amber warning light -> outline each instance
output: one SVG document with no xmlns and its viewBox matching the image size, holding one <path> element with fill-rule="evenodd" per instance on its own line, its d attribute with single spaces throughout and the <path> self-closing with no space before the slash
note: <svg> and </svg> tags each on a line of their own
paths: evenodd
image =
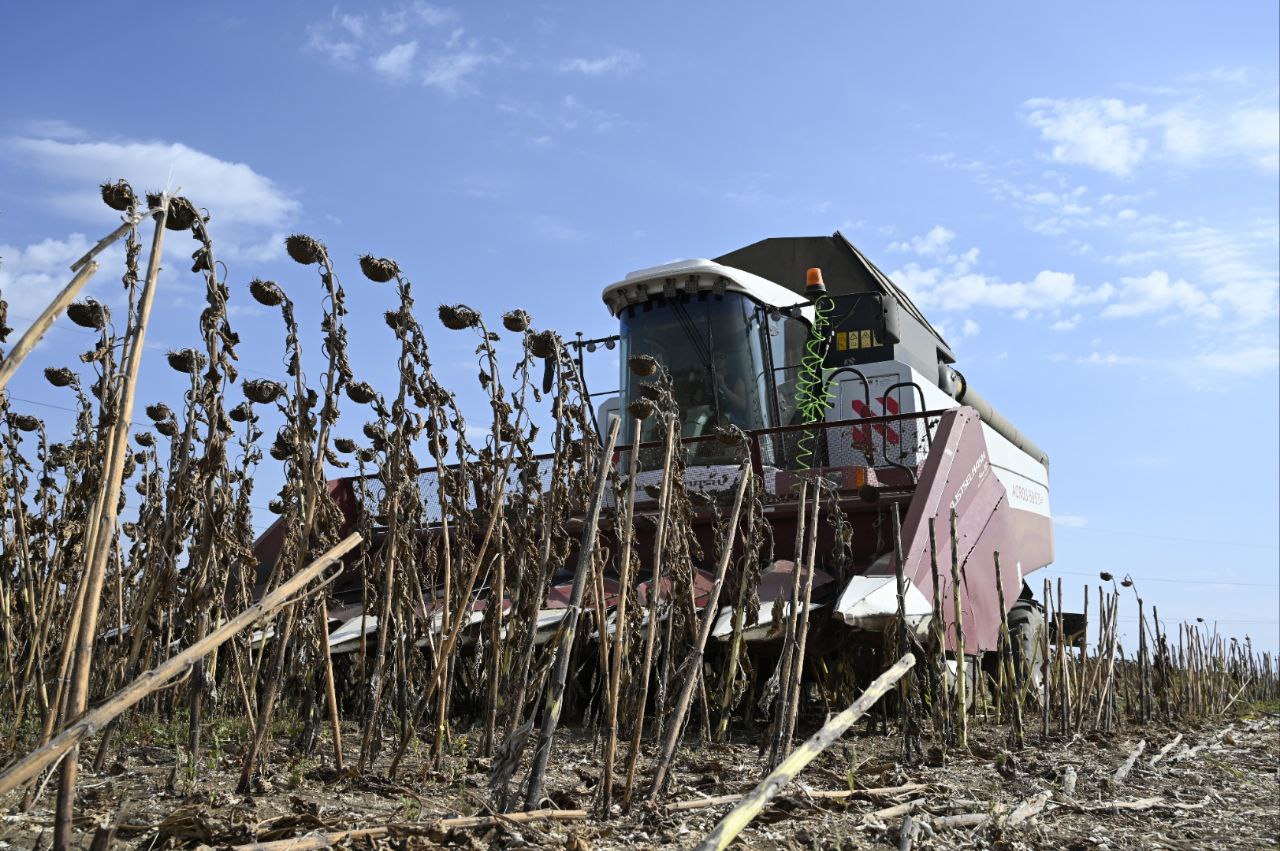
<svg viewBox="0 0 1280 851">
<path fill-rule="evenodd" d="M 825 284 L 823 280 L 821 268 L 814 267 L 807 270 L 806 275 L 806 294 L 822 294 L 826 292 Z"/>
</svg>

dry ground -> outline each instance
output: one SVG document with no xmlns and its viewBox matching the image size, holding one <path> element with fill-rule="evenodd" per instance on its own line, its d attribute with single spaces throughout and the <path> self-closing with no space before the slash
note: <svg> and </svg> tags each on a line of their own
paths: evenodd
<svg viewBox="0 0 1280 851">
<path fill-rule="evenodd" d="M 969 754 L 930 752 L 921 766 L 900 766 L 900 738 L 850 733 L 802 774 L 799 781 L 752 823 L 735 847 L 767 849 L 822 848 L 897 848 L 903 816 L 876 817 L 875 811 L 910 801 L 921 828 L 915 848 L 1280 848 L 1280 713 L 1260 712 L 1180 730 L 1153 725 L 1109 738 L 1091 735 L 1008 753 L 1003 732 L 986 727 L 971 731 Z M 421 829 L 438 818 L 483 811 L 488 777 L 488 761 L 466 756 L 467 738 L 458 738 L 443 771 L 429 771 L 416 756 L 394 781 L 375 774 L 337 778 L 319 762 L 294 758 L 284 746 L 272 753 L 275 771 L 255 796 L 236 796 L 237 754 L 212 751 L 195 791 L 186 790 L 165 731 L 132 728 L 123 758 L 99 775 L 82 774 L 80 811 L 86 848 L 95 824 L 116 825 L 112 847 L 146 849 L 227 845 L 299 835 L 311 831 L 396 824 L 417 826 L 417 834 L 383 841 L 390 848 L 607 848 L 691 847 L 714 826 L 729 804 L 675 812 L 643 807 L 624 817 L 427 833 Z M 680 801 L 750 790 L 762 768 L 752 744 L 694 746 L 684 750 L 667 800 Z M 590 809 L 598 778 L 594 744 L 570 728 L 559 738 L 548 788 L 555 807 Z M 53 790 L 47 789 L 31 810 L 22 813 L 16 799 L 0 801 L 0 848 L 48 848 Z M 921 782 L 927 789 L 895 797 L 861 795 L 841 800 L 813 799 L 805 790 L 848 790 L 852 782 L 859 789 Z M 959 814 L 987 814 L 985 824 L 961 829 L 933 828 L 939 818 Z M 1040 813 L 1013 826 L 1010 817 L 1019 804 L 1051 794 Z M 1110 780 L 1141 739 L 1147 746 L 1126 781 L 1117 785 Z M 1151 760 L 1181 732 L 1182 740 L 1152 767 Z M 1070 797 L 1062 787 L 1071 767 L 1077 778 Z"/>
</svg>

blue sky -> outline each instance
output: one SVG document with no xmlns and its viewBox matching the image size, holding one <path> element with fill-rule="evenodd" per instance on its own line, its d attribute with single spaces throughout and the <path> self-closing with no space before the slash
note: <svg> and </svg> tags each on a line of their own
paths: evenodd
<svg viewBox="0 0 1280 851">
<path fill-rule="evenodd" d="M 599 290 L 631 270 L 683 257 L 716 255 L 767 236 L 846 232 L 941 325 L 970 381 L 1051 454 L 1058 565 L 1072 597 L 1100 569 L 1132 573 L 1163 617 L 1219 619 L 1223 630 L 1276 648 L 1278 611 L 1277 302 L 1280 242 L 1277 4 L 994 4 L 535 4 L 320 4 L 279 2 L 123 7 L 100 4 L 10 5 L 0 15 L 0 259 L 0 283 L 19 331 L 66 279 L 66 265 L 116 221 L 95 196 L 98 181 L 125 176 L 139 189 L 173 185 L 215 214 L 210 228 L 229 270 L 248 373 L 280 374 L 277 321 L 250 301 L 243 285 L 254 276 L 278 279 L 316 323 L 319 283 L 283 256 L 281 236 L 300 229 L 327 241 L 351 296 L 352 359 L 359 376 L 385 388 L 394 382 L 394 350 L 380 316 L 394 295 L 361 279 L 353 259 L 365 251 L 392 256 L 411 274 L 422 310 L 463 300 L 491 317 L 518 305 L 561 332 L 610 333 Z M 195 247 L 173 237 L 151 342 L 156 351 L 195 343 L 202 284 L 180 261 Z M 58 429 L 69 401 L 41 380 L 38 366 L 69 363 L 89 339 L 63 321 L 11 385 L 12 394 Z M 440 329 L 436 369 L 458 388 L 474 384 L 468 344 Z M 144 371 L 144 400 L 176 397 L 177 380 L 158 356 Z M 112 266 L 91 284 L 98 298 L 118 298 Z M 604 353 L 591 370 L 599 389 L 617 380 Z M 259 503 L 268 501 L 276 478 L 264 468 Z"/>
</svg>

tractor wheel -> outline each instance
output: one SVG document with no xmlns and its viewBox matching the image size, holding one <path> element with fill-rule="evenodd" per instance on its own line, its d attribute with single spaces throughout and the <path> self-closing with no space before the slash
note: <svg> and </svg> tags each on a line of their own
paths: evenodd
<svg viewBox="0 0 1280 851">
<path fill-rule="evenodd" d="M 1007 617 L 1015 669 L 1031 679 L 1033 687 L 1037 689 L 1041 687 L 1043 680 L 1043 631 L 1045 627 L 1045 620 L 1042 606 L 1032 598 L 1024 596 L 1014 604 Z"/>
</svg>

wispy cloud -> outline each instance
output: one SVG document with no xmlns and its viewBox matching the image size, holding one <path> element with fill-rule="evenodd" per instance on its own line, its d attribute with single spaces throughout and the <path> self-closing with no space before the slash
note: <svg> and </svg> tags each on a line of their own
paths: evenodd
<svg viewBox="0 0 1280 851">
<path fill-rule="evenodd" d="M 366 67 L 372 70 L 377 78 L 396 84 L 416 83 L 452 96 L 476 91 L 475 79 L 483 68 L 500 62 L 505 54 L 502 50 L 488 47 L 482 39 L 470 36 L 461 24 L 461 16 L 456 10 L 423 2 L 412 2 L 365 14 L 348 14 L 335 9 L 326 20 L 308 26 L 308 46 L 342 68 L 350 70 Z"/>
<path fill-rule="evenodd" d="M 87 134 L 84 130 L 62 119 L 29 119 L 20 123 L 20 134 L 24 136 L 69 141 L 86 138 Z"/>
<path fill-rule="evenodd" d="M 624 75 L 642 66 L 641 56 L 633 51 L 623 49 L 600 57 L 588 58 L 576 57 L 563 60 L 560 65 L 560 71 L 568 73 L 576 73 L 588 76 Z"/>
<path fill-rule="evenodd" d="M 558 218 L 544 214 L 536 216 L 533 220 L 532 227 L 534 234 L 540 238 L 552 241 L 575 241 L 583 238 L 586 234 L 578 228 L 567 222 Z"/>
<path fill-rule="evenodd" d="M 1077 364 L 1102 368 L 1137 367 L 1145 371 L 1167 374 L 1198 390 L 1222 390 L 1230 379 L 1253 378 L 1275 372 L 1280 365 L 1280 348 L 1275 343 L 1255 338 L 1246 338 L 1230 346 L 1222 346 L 1172 357 L 1155 357 L 1096 350 L 1072 360 Z"/>
<path fill-rule="evenodd" d="M 416 39 L 405 43 L 396 45 L 374 58 L 371 63 L 374 70 L 391 80 L 398 81 L 408 80 L 414 59 L 419 45 Z"/>
<path fill-rule="evenodd" d="M 1280 168 L 1280 113 L 1272 95 L 1224 103 L 1193 98 L 1161 108 L 1142 103 L 1131 103 L 1115 98 L 1089 97 L 1066 99 L 1037 98 L 1024 102 L 1025 119 L 1051 146 L 1047 157 L 1058 163 L 1081 165 L 1121 177 L 1129 177 L 1138 166 L 1153 158 L 1181 166 L 1198 166 L 1221 161 L 1238 161 L 1270 172 Z"/>
</svg>

